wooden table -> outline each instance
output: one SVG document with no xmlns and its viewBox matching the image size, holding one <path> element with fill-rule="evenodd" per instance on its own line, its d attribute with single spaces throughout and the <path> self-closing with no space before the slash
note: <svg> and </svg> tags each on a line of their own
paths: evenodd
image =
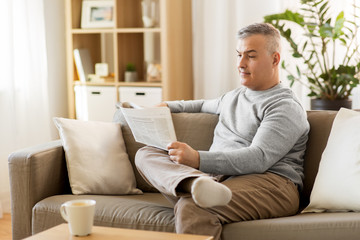
<svg viewBox="0 0 360 240">
<path fill-rule="evenodd" d="M 30 240 L 90 240 L 150 240 L 202 240 L 211 240 L 214 238 L 210 236 L 195 235 L 187 234 L 180 234 L 164 232 L 160 232 L 140 230 L 117 228 L 105 227 L 93 226 L 92 232 L 89 236 L 83 237 L 79 237 L 73 236 L 69 233 L 69 229 L 67 224 L 61 224 L 59 225 L 25 239 Z"/>
</svg>

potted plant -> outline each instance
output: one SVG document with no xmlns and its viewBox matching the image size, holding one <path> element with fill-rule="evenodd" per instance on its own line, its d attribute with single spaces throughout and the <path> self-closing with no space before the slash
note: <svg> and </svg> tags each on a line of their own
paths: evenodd
<svg viewBox="0 0 360 240">
<path fill-rule="evenodd" d="M 271 24 L 279 30 L 281 34 L 290 44 L 294 58 L 301 59 L 301 68 L 297 63 L 292 70 L 283 60 L 281 65 L 288 73 L 288 78 L 291 82 L 291 87 L 296 81 L 306 86 L 310 90 L 311 104 L 312 109 L 324 109 L 337 110 L 343 106 L 351 109 L 351 102 L 349 98 L 353 89 L 359 84 L 360 59 L 359 46 L 359 42 L 356 38 L 359 28 L 355 21 L 360 19 L 355 11 L 360 11 L 359 7 L 353 4 L 354 10 L 354 21 L 346 20 L 343 11 L 334 16 L 329 14 L 329 0 L 301 0 L 301 7 L 299 11 L 295 12 L 288 10 L 282 13 L 265 16 L 264 21 Z M 300 40 L 296 38 L 294 32 L 302 31 L 304 37 Z M 339 44 L 343 45 L 344 53 L 339 54 Z M 290 29 L 289 25 L 295 27 Z"/>
<path fill-rule="evenodd" d="M 124 79 L 125 77 L 125 82 L 136 82 L 137 80 L 137 74 L 135 66 L 133 63 L 130 63 L 126 64 L 125 70 L 125 74 Z"/>
</svg>

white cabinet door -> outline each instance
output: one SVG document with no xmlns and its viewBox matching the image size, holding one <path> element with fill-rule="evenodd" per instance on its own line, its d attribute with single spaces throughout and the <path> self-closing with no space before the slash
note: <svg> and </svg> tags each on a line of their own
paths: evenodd
<svg viewBox="0 0 360 240">
<path fill-rule="evenodd" d="M 115 111 L 115 107 L 117 99 L 116 92 L 116 88 L 111 86 L 102 87 L 94 86 L 74 86 L 75 93 L 76 109 L 76 118 L 80 120 L 103 121 L 112 121 Z"/>
<path fill-rule="evenodd" d="M 119 96 L 120 102 L 133 102 L 137 104 L 137 105 L 150 107 L 160 103 L 162 100 L 162 88 L 158 87 L 119 87 Z"/>
</svg>

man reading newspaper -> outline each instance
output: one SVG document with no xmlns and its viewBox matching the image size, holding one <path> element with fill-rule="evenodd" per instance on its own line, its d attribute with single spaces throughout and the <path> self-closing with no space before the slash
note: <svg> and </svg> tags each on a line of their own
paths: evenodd
<svg viewBox="0 0 360 240">
<path fill-rule="evenodd" d="M 303 185 L 303 157 L 309 129 L 305 111 L 290 89 L 281 85 L 279 78 L 280 46 L 280 36 L 275 28 L 267 24 L 253 24 L 238 31 L 237 56 L 237 65 L 242 86 L 213 100 L 177 101 L 163 103 L 161 106 L 169 107 L 172 112 L 202 112 L 219 114 L 219 121 L 215 129 L 213 142 L 209 151 L 197 151 L 185 143 L 176 141 L 169 143 L 166 151 L 148 146 L 138 150 L 136 157 L 136 166 L 144 177 L 163 194 L 174 202 L 175 224 L 176 232 L 209 235 L 213 235 L 215 239 L 221 239 L 222 224 L 249 220 L 271 218 L 292 215 L 298 211 L 299 193 Z"/>
</svg>

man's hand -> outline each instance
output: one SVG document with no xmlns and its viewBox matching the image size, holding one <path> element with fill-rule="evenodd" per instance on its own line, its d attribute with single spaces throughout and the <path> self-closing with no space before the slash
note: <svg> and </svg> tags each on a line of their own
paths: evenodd
<svg viewBox="0 0 360 240">
<path fill-rule="evenodd" d="M 168 153 L 169 157 L 170 155 L 170 160 L 176 163 L 185 165 L 198 169 L 200 164 L 200 159 L 198 151 L 195 150 L 191 147 L 185 143 L 176 141 L 167 145 Z"/>
<path fill-rule="evenodd" d="M 166 102 L 162 102 L 160 103 L 155 105 L 154 107 L 168 107 L 167 103 Z"/>
</svg>

